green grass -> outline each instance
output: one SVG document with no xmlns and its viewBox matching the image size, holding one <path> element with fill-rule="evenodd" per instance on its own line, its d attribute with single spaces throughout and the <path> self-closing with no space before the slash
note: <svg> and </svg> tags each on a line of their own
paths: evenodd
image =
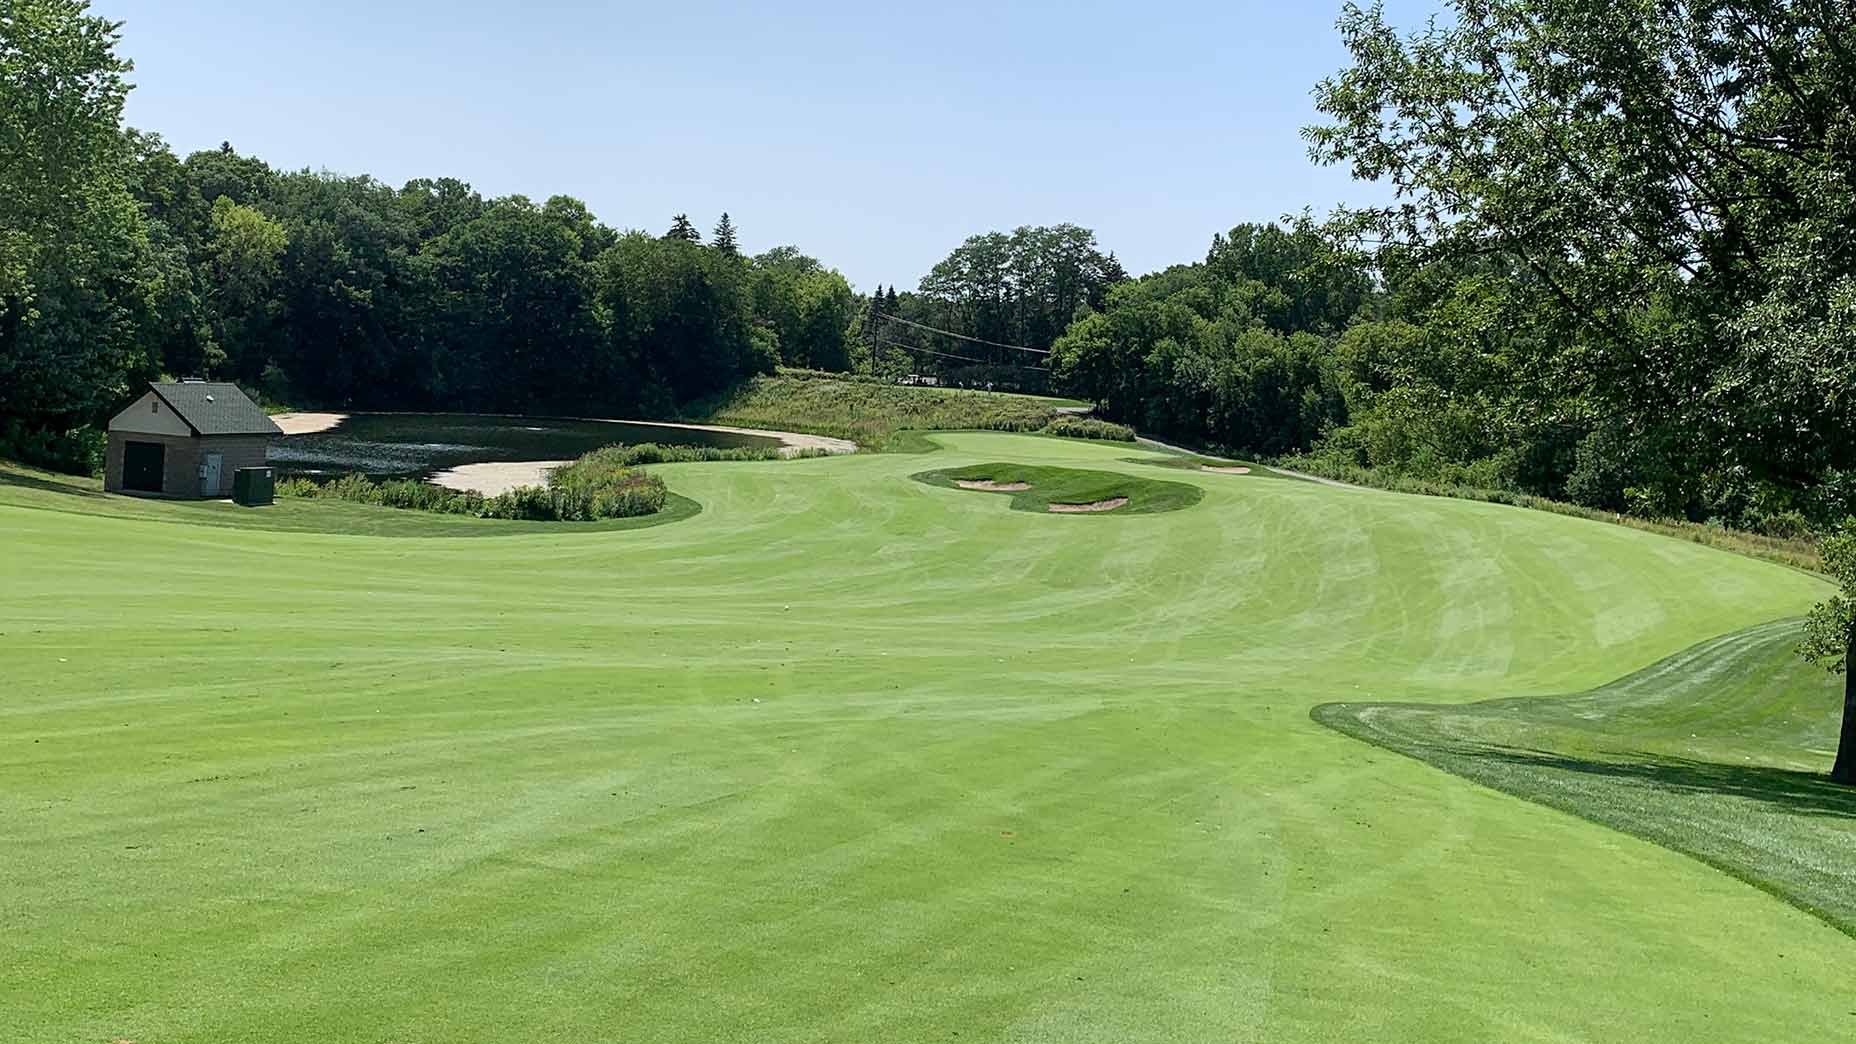
<svg viewBox="0 0 1856 1044">
<path fill-rule="evenodd" d="M 1092 504 L 1126 497 L 1127 503 L 1111 509 L 1090 514 L 1089 518 L 1112 514 L 1147 514 L 1183 509 L 1199 502 L 1203 491 L 1195 485 L 1151 479 L 1114 472 L 1005 462 L 989 462 L 919 473 L 911 477 L 928 485 L 982 495 L 1009 497 L 1013 510 L 1049 513 L 1052 505 Z M 1013 491 L 973 490 L 959 487 L 960 481 L 988 481 L 1003 484 L 1028 483 L 1029 489 Z"/>
<path fill-rule="evenodd" d="M 1360 743 L 1309 719 L 1316 704 L 1399 700 L 1440 705 L 1591 690 L 1716 636 L 1800 613 L 1828 588 L 1801 572 L 1626 528 L 1485 504 L 1179 471 L 1164 476 L 1203 491 L 1190 509 L 1074 521 L 912 481 L 921 457 L 863 454 L 822 460 L 667 465 L 654 469 L 701 513 L 631 532 L 512 525 L 357 507 L 348 516 L 221 510 L 0 483 L 0 1004 L 8 1042 L 709 1041 L 1776 1041 L 1848 1038 L 1850 938 L 1815 917 L 1683 854 Z M 994 434 L 939 435 L 938 468 L 1001 461 L 1156 478 L 1121 445 Z M 1777 767 L 1822 770 L 1828 759 L 1801 746 Z M 470 526 L 409 540 L 408 523 Z"/>
<path fill-rule="evenodd" d="M 1801 622 L 1785 619 L 1709 640 L 1623 679 L 1576 696 L 1495 700 L 1463 706 L 1340 703 L 1315 708 L 1315 720 L 1502 791 L 1548 805 L 1689 853 L 1824 918 L 1845 932 L 1856 936 L 1856 789 L 1831 784 L 1822 772 L 1824 759 L 1834 754 L 1843 681 L 1796 656 Z"/>
</svg>

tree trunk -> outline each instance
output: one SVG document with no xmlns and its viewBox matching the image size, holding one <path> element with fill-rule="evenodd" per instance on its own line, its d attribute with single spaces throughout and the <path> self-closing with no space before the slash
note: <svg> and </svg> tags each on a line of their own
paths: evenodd
<svg viewBox="0 0 1856 1044">
<path fill-rule="evenodd" d="M 1856 785 L 1856 625 L 1850 629 L 1849 643 L 1845 667 L 1845 696 L 1838 753 L 1830 775 L 1834 782 Z"/>
</svg>

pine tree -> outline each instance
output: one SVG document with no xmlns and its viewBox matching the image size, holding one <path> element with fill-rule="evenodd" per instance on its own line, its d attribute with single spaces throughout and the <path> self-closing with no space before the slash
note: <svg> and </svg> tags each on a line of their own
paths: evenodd
<svg viewBox="0 0 1856 1044">
<path fill-rule="evenodd" d="M 694 243 L 701 243 L 701 238 L 699 232 L 685 214 L 677 214 L 674 219 L 672 226 L 663 238 L 667 240 L 679 239 Z"/>
<path fill-rule="evenodd" d="M 713 245 L 717 250 L 727 254 L 738 254 L 738 246 L 735 228 L 727 212 L 723 212 L 713 232 Z"/>
</svg>

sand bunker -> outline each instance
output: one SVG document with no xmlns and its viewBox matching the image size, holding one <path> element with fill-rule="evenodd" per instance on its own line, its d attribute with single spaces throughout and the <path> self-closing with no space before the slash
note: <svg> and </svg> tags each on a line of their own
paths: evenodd
<svg viewBox="0 0 1856 1044">
<path fill-rule="evenodd" d="M 1027 490 L 1031 488 L 1029 483 L 1020 481 L 1000 482 L 989 480 L 955 480 L 955 484 L 959 487 L 965 489 L 1004 492 L 1014 492 Z"/>
<path fill-rule="evenodd" d="M 347 419 L 348 414 L 323 412 L 290 412 L 273 415 L 271 419 L 276 423 L 285 435 L 297 435 L 318 433 L 332 429 Z"/>
<path fill-rule="evenodd" d="M 496 496 L 521 486 L 546 486 L 551 471 L 570 462 L 557 460 L 524 462 L 492 462 L 461 465 L 432 475 L 431 481 L 439 486 L 463 492 L 474 492 L 487 496 Z"/>
<path fill-rule="evenodd" d="M 1048 511 L 1054 513 L 1088 513 L 1112 511 L 1129 503 L 1129 497 L 1115 497 L 1113 498 L 1082 504 L 1075 504 L 1053 503 L 1048 506 Z"/>
<path fill-rule="evenodd" d="M 1204 465 L 1200 467 L 1202 471 L 1224 474 L 1233 474 L 1242 475 L 1251 473 L 1251 468 L 1243 466 L 1218 466 Z"/>
</svg>

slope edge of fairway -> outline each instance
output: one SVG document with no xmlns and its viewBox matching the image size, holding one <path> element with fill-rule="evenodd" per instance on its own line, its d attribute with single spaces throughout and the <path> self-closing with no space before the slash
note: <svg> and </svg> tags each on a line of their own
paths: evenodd
<svg viewBox="0 0 1856 1044">
<path fill-rule="evenodd" d="M 394 538 L 490 537 L 519 535 L 618 532 L 651 528 L 690 519 L 703 511 L 702 504 L 673 490 L 668 493 L 664 508 L 650 515 L 588 522 L 533 521 L 490 519 L 321 498 L 279 497 L 274 504 L 254 508 L 235 505 L 228 500 L 184 500 L 105 493 L 100 480 L 43 471 L 0 459 L 0 507 L 40 510 L 128 521 L 293 533 Z"/>
<path fill-rule="evenodd" d="M 1856 938 L 1856 791 L 1831 783 L 1824 774 L 1837 734 L 1838 680 L 1794 655 L 1803 622 L 1791 617 L 1713 638 L 1599 688 L 1566 696 L 1500 698 L 1472 704 L 1328 703 L 1311 709 L 1312 719 L 1356 739 L 1404 755 L 1506 794 L 1553 808 L 1688 855 L 1820 918 L 1839 931 Z"/>
</svg>

